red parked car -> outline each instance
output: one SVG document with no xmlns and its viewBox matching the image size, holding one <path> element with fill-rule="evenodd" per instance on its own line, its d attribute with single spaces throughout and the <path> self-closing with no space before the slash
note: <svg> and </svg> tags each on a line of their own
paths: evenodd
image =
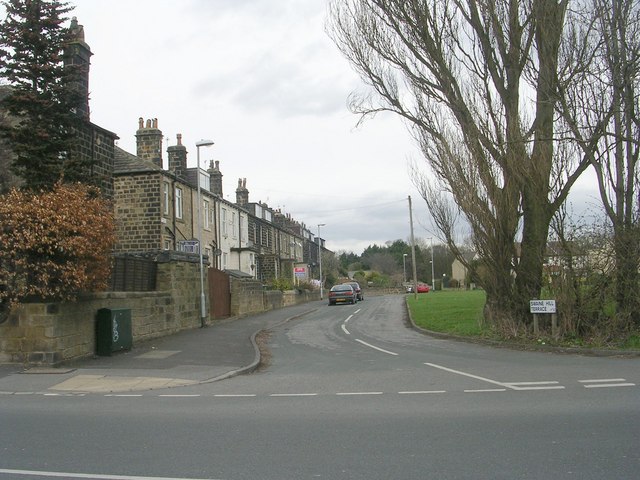
<svg viewBox="0 0 640 480">
<path fill-rule="evenodd" d="M 431 290 L 430 289 L 429 285 L 425 284 L 418 284 L 417 287 L 417 293 L 427 293 Z"/>
</svg>

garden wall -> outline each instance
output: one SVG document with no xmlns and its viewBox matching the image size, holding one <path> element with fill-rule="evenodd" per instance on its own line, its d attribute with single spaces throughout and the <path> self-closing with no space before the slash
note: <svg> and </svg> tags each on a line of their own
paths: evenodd
<svg viewBox="0 0 640 480">
<path fill-rule="evenodd" d="M 123 308 L 131 310 L 132 344 L 176 333 L 183 330 L 200 327 L 201 323 L 199 311 L 199 264 L 189 261 L 158 262 L 157 283 L 158 292 L 107 292 L 81 296 L 76 302 L 45 303 L 29 303 L 21 306 L 10 314 L 8 319 L 0 325 L 0 363 L 18 363 L 28 365 L 59 365 L 95 355 L 96 349 L 95 329 L 97 311 L 102 308 Z M 319 299 L 319 292 L 297 292 L 264 291 L 261 283 L 253 280 L 231 278 L 232 317 L 241 317 L 287 306 Z"/>
</svg>

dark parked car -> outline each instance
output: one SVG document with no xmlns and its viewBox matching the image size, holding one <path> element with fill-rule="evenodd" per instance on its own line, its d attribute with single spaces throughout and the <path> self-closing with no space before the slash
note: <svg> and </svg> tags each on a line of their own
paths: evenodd
<svg viewBox="0 0 640 480">
<path fill-rule="evenodd" d="M 354 281 L 355 282 L 344 282 L 344 284 L 347 284 L 352 286 L 352 287 L 356 292 L 357 300 L 362 301 L 363 299 L 363 294 L 360 286 L 359 283 Z"/>
<path fill-rule="evenodd" d="M 357 301 L 357 295 L 355 291 L 351 285 L 347 284 L 334 285 L 329 292 L 328 298 L 329 300 L 329 305 L 334 305 L 338 303 L 348 303 L 355 304 Z"/>
</svg>

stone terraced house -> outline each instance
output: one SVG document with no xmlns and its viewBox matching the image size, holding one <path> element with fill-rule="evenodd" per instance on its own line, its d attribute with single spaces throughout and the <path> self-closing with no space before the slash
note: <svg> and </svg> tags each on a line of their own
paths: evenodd
<svg viewBox="0 0 640 480">
<path fill-rule="evenodd" d="M 167 147 L 168 169 L 163 169 L 162 150 L 163 136 L 156 119 L 144 120 L 140 117 L 136 137 L 136 155 L 115 147 L 114 194 L 118 241 L 116 247 L 117 253 L 143 253 L 161 250 L 198 251 L 197 186 L 200 181 L 203 252 L 210 266 L 240 276 L 250 277 L 265 282 L 278 278 L 288 278 L 297 283 L 313 278 L 313 269 L 318 263 L 318 241 L 304 225 L 262 203 L 250 203 L 245 179 L 239 179 L 236 191 L 236 204 L 224 199 L 219 161 L 211 161 L 207 170 L 187 167 L 187 148 L 182 143 L 181 135 L 177 135 L 177 143 Z"/>
</svg>

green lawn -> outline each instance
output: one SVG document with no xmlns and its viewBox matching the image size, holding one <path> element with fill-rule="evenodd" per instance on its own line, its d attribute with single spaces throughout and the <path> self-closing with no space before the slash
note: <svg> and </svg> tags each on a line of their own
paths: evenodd
<svg viewBox="0 0 640 480">
<path fill-rule="evenodd" d="M 479 336 L 483 334 L 483 330 L 479 324 L 482 317 L 482 311 L 485 301 L 485 292 L 481 290 L 466 291 L 462 290 L 445 290 L 443 291 L 432 291 L 426 294 L 418 294 L 417 299 L 414 294 L 407 294 L 408 306 L 415 324 L 426 329 L 439 332 L 470 336 Z"/>
</svg>

